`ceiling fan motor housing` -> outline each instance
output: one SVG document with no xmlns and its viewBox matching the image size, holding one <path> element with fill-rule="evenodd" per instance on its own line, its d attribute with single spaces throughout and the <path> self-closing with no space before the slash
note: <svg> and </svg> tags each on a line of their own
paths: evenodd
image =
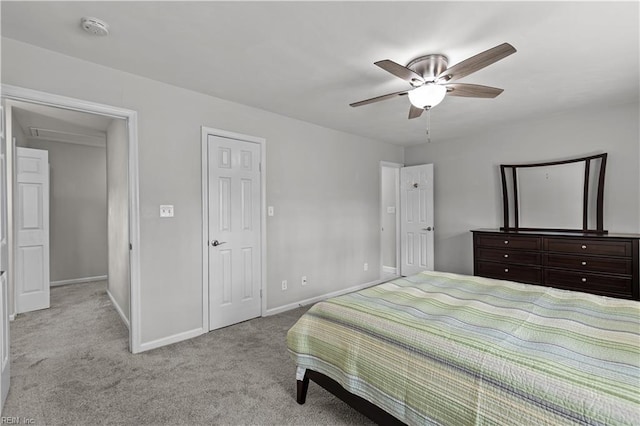
<svg viewBox="0 0 640 426">
<path fill-rule="evenodd" d="M 448 65 L 448 58 L 441 54 L 431 54 L 415 58 L 407 64 L 407 68 L 411 69 L 428 81 L 433 80 L 438 75 L 447 69 Z"/>
</svg>

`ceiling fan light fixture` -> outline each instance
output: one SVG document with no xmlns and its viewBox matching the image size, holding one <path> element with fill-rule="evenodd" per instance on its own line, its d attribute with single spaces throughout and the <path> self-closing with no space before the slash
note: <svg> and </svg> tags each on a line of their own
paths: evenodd
<svg viewBox="0 0 640 426">
<path fill-rule="evenodd" d="M 441 85 L 431 83 L 427 83 L 408 92 L 408 97 L 410 101 L 415 107 L 423 109 L 431 108 L 439 104 L 444 98 L 447 92 L 446 87 Z"/>
</svg>

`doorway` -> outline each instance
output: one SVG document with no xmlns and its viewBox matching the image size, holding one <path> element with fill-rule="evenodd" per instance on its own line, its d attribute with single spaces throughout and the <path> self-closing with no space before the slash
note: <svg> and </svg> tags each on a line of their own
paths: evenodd
<svg viewBox="0 0 640 426">
<path fill-rule="evenodd" d="M 120 182 L 120 188 L 124 187 L 120 200 L 125 212 L 126 220 L 122 220 L 121 228 L 117 240 L 122 242 L 120 249 L 121 257 L 126 257 L 126 264 L 121 269 L 126 272 L 114 274 L 124 279 L 126 288 L 118 292 L 126 298 L 126 303 L 119 303 L 119 313 L 129 327 L 129 350 L 134 353 L 140 352 L 139 293 L 139 222 L 137 142 L 137 113 L 133 111 L 7 85 L 2 85 L 2 95 L 7 121 L 7 136 L 11 136 L 11 111 L 13 106 L 29 104 L 36 108 L 50 108 L 71 113 L 90 115 L 98 119 L 105 119 L 113 124 L 112 133 L 118 135 L 114 140 L 113 146 L 117 146 L 120 155 L 113 161 L 120 170 L 125 170 L 127 178 L 124 182 Z M 14 266 L 15 260 L 16 235 L 11 234 L 15 221 L 11 199 L 15 199 L 14 186 L 15 149 L 13 137 L 8 137 L 6 143 L 7 155 L 8 197 L 9 203 L 7 211 L 9 235 L 8 254 L 10 258 L 8 264 Z M 15 276 L 11 275 L 13 268 L 9 268 L 9 288 L 15 285 Z M 15 300 L 15 294 L 11 294 L 8 300 Z"/>
<path fill-rule="evenodd" d="M 389 280 L 399 276 L 413 275 L 421 271 L 434 269 L 434 204 L 433 163 L 406 167 L 401 164 L 388 162 L 380 162 L 380 239 L 381 243 L 380 270 L 381 280 Z"/>
<path fill-rule="evenodd" d="M 265 177 L 265 139 L 202 127 L 203 260 L 203 328 L 209 331 L 261 316 L 265 309 L 266 297 L 263 297 L 266 272 L 264 257 L 266 250 Z"/>
<path fill-rule="evenodd" d="M 389 162 L 380 162 L 380 237 L 381 245 L 380 274 L 381 280 L 387 280 L 400 276 L 400 231 L 400 209 L 399 188 L 400 170 L 403 166 L 402 164 Z"/>
</svg>

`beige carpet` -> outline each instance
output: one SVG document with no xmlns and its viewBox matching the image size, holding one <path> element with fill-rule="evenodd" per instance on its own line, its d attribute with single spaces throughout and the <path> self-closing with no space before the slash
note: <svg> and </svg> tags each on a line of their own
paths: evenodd
<svg viewBox="0 0 640 426">
<path fill-rule="evenodd" d="M 11 388 L 1 415 L 33 420 L 37 424 L 56 425 L 133 424 L 174 425 L 306 425 L 371 424 L 367 419 L 311 382 L 306 404 L 301 406 L 295 402 L 295 368 L 286 351 L 285 338 L 286 332 L 306 309 L 301 308 L 278 315 L 253 320 L 212 332 L 194 339 L 136 355 L 130 354 L 127 349 L 128 332 L 106 295 L 106 282 L 99 282 L 51 288 L 51 309 L 19 315 L 11 325 Z"/>
</svg>

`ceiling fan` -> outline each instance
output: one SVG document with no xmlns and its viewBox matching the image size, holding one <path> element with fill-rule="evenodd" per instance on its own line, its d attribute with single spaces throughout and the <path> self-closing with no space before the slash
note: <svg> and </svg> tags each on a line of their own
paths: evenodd
<svg viewBox="0 0 640 426">
<path fill-rule="evenodd" d="M 412 119 L 420 116 L 424 110 L 428 110 L 437 105 L 444 99 L 445 95 L 466 97 L 487 98 L 496 98 L 504 89 L 474 84 L 456 83 L 452 82 L 488 66 L 516 52 L 515 48 L 508 43 L 504 43 L 469 58 L 447 69 L 449 59 L 441 54 L 432 54 L 416 58 L 404 66 L 387 59 L 373 63 L 388 72 L 408 82 L 413 88 L 402 91 L 391 93 L 350 104 L 353 108 L 385 100 L 398 96 L 408 95 L 411 105 L 408 118 Z"/>
</svg>

